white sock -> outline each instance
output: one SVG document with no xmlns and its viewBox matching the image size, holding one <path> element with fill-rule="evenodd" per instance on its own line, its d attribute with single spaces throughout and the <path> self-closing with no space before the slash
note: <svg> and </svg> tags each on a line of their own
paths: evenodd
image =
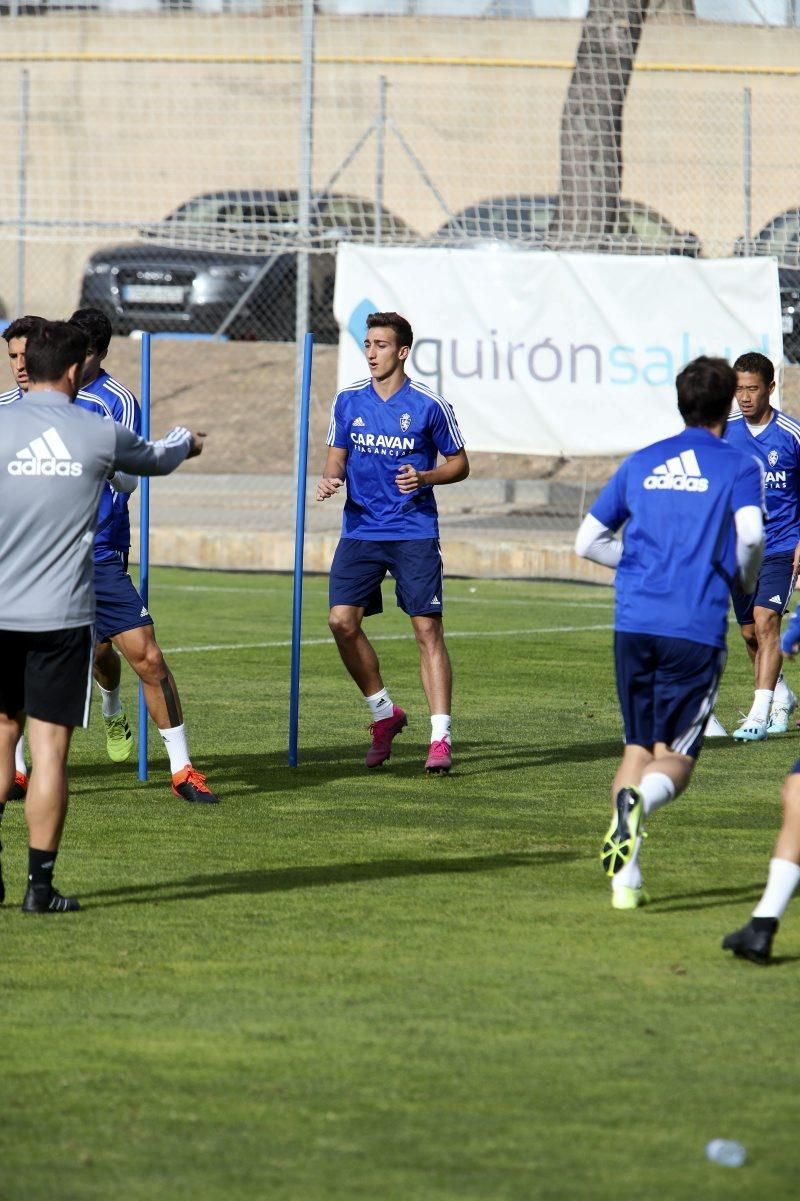
<svg viewBox="0 0 800 1201">
<path fill-rule="evenodd" d="M 451 716 L 448 714 L 431 714 L 431 742 L 441 741 L 443 740 L 450 744 L 451 742 Z"/>
<path fill-rule="evenodd" d="M 662 772 L 650 772 L 643 776 L 637 790 L 643 796 L 644 816 L 649 816 L 661 807 L 674 799 L 676 795 L 676 787 L 671 778 Z"/>
<path fill-rule="evenodd" d="M 642 876 L 638 861 L 639 854 L 643 838 L 638 837 L 635 842 L 633 852 L 628 864 L 612 877 L 612 890 L 623 887 L 638 888 L 642 887 Z"/>
<path fill-rule="evenodd" d="M 761 899 L 753 911 L 753 917 L 768 917 L 781 919 L 800 880 L 800 866 L 793 862 L 778 858 L 771 858 L 769 867 L 767 884 Z"/>
<path fill-rule="evenodd" d="M 105 718 L 114 716 L 120 712 L 122 708 L 120 698 L 120 685 L 111 690 L 107 690 L 97 683 L 102 696 L 102 714 Z"/>
<path fill-rule="evenodd" d="M 28 770 L 25 759 L 25 738 L 24 733 L 20 737 L 15 748 L 15 772 L 28 776 Z"/>
<path fill-rule="evenodd" d="M 749 719 L 766 722 L 768 719 L 773 697 L 773 691 L 768 689 L 755 689 L 754 700 L 747 718 Z"/>
<path fill-rule="evenodd" d="M 365 699 L 369 707 L 373 721 L 379 721 L 392 716 L 394 707 L 391 699 L 386 688 L 370 696 L 366 696 Z"/>
<path fill-rule="evenodd" d="M 776 683 L 773 696 L 773 706 L 778 707 L 789 707 L 791 692 L 784 678 L 783 672 L 781 672 Z"/>
<path fill-rule="evenodd" d="M 159 733 L 163 741 L 169 757 L 171 773 L 174 775 L 191 763 L 188 746 L 185 724 L 172 728 L 160 729 Z"/>
</svg>

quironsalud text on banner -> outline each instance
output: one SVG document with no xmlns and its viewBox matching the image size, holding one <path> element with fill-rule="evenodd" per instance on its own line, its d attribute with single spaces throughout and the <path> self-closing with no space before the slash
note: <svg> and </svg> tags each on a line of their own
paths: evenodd
<svg viewBox="0 0 800 1201">
<path fill-rule="evenodd" d="M 340 326 L 338 377 L 340 388 L 364 377 L 363 340 L 368 312 L 395 310 L 409 318 L 416 336 L 407 371 L 451 401 L 470 450 L 551 455 L 599 455 L 625 453 L 679 431 L 682 424 L 676 407 L 675 376 L 687 362 L 701 354 L 720 355 L 731 361 L 746 350 L 760 350 L 778 366 L 782 360 L 781 313 L 776 261 L 767 258 L 704 260 L 667 256 L 633 257 L 489 249 L 380 248 L 342 243 L 338 253 L 334 310 Z"/>
</svg>

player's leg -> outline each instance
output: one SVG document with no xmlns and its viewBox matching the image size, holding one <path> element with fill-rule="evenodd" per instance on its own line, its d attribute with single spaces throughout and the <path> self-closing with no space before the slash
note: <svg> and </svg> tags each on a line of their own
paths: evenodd
<svg viewBox="0 0 800 1201">
<path fill-rule="evenodd" d="M 452 741 L 451 718 L 452 694 L 452 668 L 444 637 L 443 615 L 444 603 L 443 562 L 438 538 L 394 542 L 391 547 L 390 569 L 395 578 L 397 603 L 411 619 L 420 657 L 420 674 L 429 707 L 431 723 L 431 737 L 425 768 L 427 774 L 446 774 L 452 766 Z"/>
<path fill-rule="evenodd" d="M 725 937 L 722 944 L 723 948 L 731 950 L 738 956 L 762 964 L 769 962 L 773 939 L 781 919 L 800 880 L 800 760 L 786 778 L 782 791 L 783 821 L 770 861 L 767 884 L 749 922 L 742 928 Z"/>
<path fill-rule="evenodd" d="M 431 719 L 431 741 L 425 767 L 429 774 L 447 773 L 452 765 L 451 718 L 452 696 L 452 667 L 445 641 L 442 615 L 412 616 L 411 620 L 419 652 L 421 681 L 427 698 Z"/>
<path fill-rule="evenodd" d="M 329 625 L 345 668 L 360 690 L 370 711 L 372 741 L 365 760 L 367 767 L 374 768 L 390 759 L 392 742 L 407 724 L 406 713 L 394 704 L 381 675 L 378 657 L 362 628 L 363 618 L 382 612 L 381 584 L 387 571 L 384 544 L 354 539 L 341 539 L 338 545 L 331 566 L 329 578 Z"/>
<path fill-rule="evenodd" d="M 112 636 L 119 631 L 152 621 L 120 557 L 114 556 L 94 564 L 96 612 L 95 627 L 97 641 L 94 666 L 94 678 L 102 697 L 102 713 L 106 734 L 106 747 L 109 758 L 114 762 L 125 762 L 133 753 L 134 741 L 126 711 L 121 700 L 121 662 L 111 642 Z"/>
<path fill-rule="evenodd" d="M 27 650 L 26 636 L 16 631 L 0 631 L 0 662 L 2 666 L 0 673 L 0 799 L 0 827 L 1 831 L 6 801 L 14 779 L 14 748 L 20 736 L 24 720 L 22 709 L 24 701 L 25 666 Z M 4 900 L 5 892 L 0 863 L 0 904 Z"/>
<path fill-rule="evenodd" d="M 203 803 L 216 803 L 218 799 L 208 787 L 203 776 L 192 765 L 180 699 L 174 678 L 157 643 L 152 623 L 120 631 L 113 635 L 114 644 L 140 679 L 148 714 L 157 726 L 169 758 L 173 793 L 189 801 Z"/>
<path fill-rule="evenodd" d="M 332 607 L 329 612 L 328 623 L 344 666 L 369 703 L 372 696 L 380 693 L 384 690 L 384 686 L 377 654 L 362 629 L 363 607 L 339 604 Z"/>
<path fill-rule="evenodd" d="M 14 714 L 4 712 L 0 706 L 0 797 L 9 795 L 14 777 L 14 748 L 17 741 L 22 727 L 23 717 L 21 713 Z M 3 881 L 1 856 L 2 852 L 2 841 L 0 841 L 0 905 L 5 897 L 5 890 Z M 0 832 L 2 832 L 2 824 L 6 801 L 0 801 Z"/>
<path fill-rule="evenodd" d="M 25 741 L 24 732 L 21 732 L 14 749 L 14 772 L 11 786 L 6 795 L 6 800 L 10 801 L 23 800 L 27 790 L 29 773 L 25 757 Z M 0 789 L 0 797 L 3 793 Z"/>
<path fill-rule="evenodd" d="M 129 759 L 133 751 L 134 741 L 126 713 L 122 706 L 120 694 L 121 676 L 121 660 L 110 641 L 103 641 L 96 644 L 93 676 L 102 695 L 102 714 L 106 731 L 106 745 L 109 758 L 114 762 L 123 762 Z"/>
<path fill-rule="evenodd" d="M 618 909 L 636 908 L 646 900 L 638 862 L 645 820 L 687 788 L 702 743 L 705 726 L 715 702 L 725 660 L 724 651 L 685 640 L 616 633 L 615 644 L 618 690 L 625 729 L 626 750 L 615 780 L 618 786 L 612 819 L 601 854 L 606 872 L 612 877 L 612 903 Z"/>
<path fill-rule="evenodd" d="M 794 556 L 783 554 L 770 557 L 762 563 L 756 593 L 753 599 L 751 622 L 743 622 L 743 634 L 751 652 L 753 640 L 756 646 L 754 661 L 755 687 L 754 697 L 749 713 L 732 736 L 739 741 L 762 741 L 771 732 L 782 732 L 778 714 L 772 730 L 768 729 L 775 689 L 781 668 L 780 627 L 783 609 L 791 589 Z M 784 728 L 788 728 L 788 712 Z"/>
<path fill-rule="evenodd" d="M 80 908 L 76 898 L 62 896 L 53 886 L 53 873 L 66 817 L 68 800 L 67 759 L 73 727 L 88 725 L 94 649 L 93 628 L 87 627 L 30 635 L 25 674 L 25 699 L 28 739 L 32 762 L 31 776 L 25 803 L 25 818 L 28 829 L 28 885 L 22 907 L 25 913 L 57 913 L 74 911 Z"/>
</svg>

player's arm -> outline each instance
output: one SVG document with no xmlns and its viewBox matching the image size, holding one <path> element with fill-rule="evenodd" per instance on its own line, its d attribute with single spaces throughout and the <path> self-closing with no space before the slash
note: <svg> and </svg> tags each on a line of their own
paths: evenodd
<svg viewBox="0 0 800 1201">
<path fill-rule="evenodd" d="M 463 447 L 455 453 L 444 456 L 444 462 L 429 471 L 419 471 L 410 464 L 405 464 L 399 469 L 395 481 L 401 493 L 409 493 L 421 488 L 456 483 L 468 477 L 470 470 L 470 466 L 465 449 Z"/>
<path fill-rule="evenodd" d="M 129 495 L 135 491 L 138 486 L 139 478 L 135 475 L 121 471 L 116 471 L 108 477 L 110 483 L 116 492 Z"/>
<path fill-rule="evenodd" d="M 575 542 L 575 551 L 577 555 L 613 569 L 617 568 L 623 553 L 623 543 L 616 532 L 620 530 L 630 515 L 626 498 L 626 484 L 629 459 L 626 460 L 603 489 L 579 528 Z"/>
<path fill-rule="evenodd" d="M 183 427 L 175 427 L 157 442 L 147 442 L 117 422 L 114 426 L 115 442 L 112 466 L 123 471 L 145 476 L 166 475 L 175 470 L 185 459 L 197 456 L 202 452 L 205 433 L 194 433 Z"/>
<path fill-rule="evenodd" d="M 763 556 L 764 546 L 764 531 L 762 511 L 759 505 L 746 505 L 734 511 L 734 520 L 736 535 L 736 556 L 740 582 L 742 589 L 746 595 L 751 595 L 755 590 L 759 570 Z"/>
<path fill-rule="evenodd" d="M 316 501 L 323 501 L 334 494 L 344 485 L 345 479 L 347 456 L 347 449 L 333 446 L 329 446 L 327 452 L 326 459 L 321 478 L 317 485 L 316 494 Z"/>
<path fill-rule="evenodd" d="M 798 607 L 781 636 L 781 649 L 784 655 L 793 660 L 800 649 L 800 607 Z"/>
<path fill-rule="evenodd" d="M 623 544 L 616 534 L 590 512 L 584 519 L 577 533 L 575 543 L 575 551 L 577 555 L 613 569 L 617 567 L 622 556 Z"/>
</svg>

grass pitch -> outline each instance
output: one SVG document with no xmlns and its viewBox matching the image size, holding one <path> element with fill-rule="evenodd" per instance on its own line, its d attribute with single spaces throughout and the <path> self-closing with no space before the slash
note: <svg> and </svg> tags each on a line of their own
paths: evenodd
<svg viewBox="0 0 800 1201">
<path fill-rule="evenodd" d="M 195 762 L 223 798 L 219 808 L 193 807 L 171 796 L 160 740 L 151 736 L 150 782 L 139 784 L 133 762 L 117 768 L 106 760 L 99 706 L 73 746 L 71 808 L 56 879 L 85 905 L 81 915 L 36 919 L 19 914 L 25 866 L 22 806 L 8 805 L 3 830 L 8 899 L 0 912 L 3 1118 L 0 1124 L 1 1201 L 285 1201 L 516 1201 L 796 1197 L 800 1113 L 795 1024 L 800 973 L 800 913 L 789 912 L 769 970 L 734 961 L 720 951 L 721 935 L 743 923 L 760 891 L 780 817 L 779 788 L 800 747 L 796 733 L 755 745 L 707 743 L 688 795 L 654 817 L 642 862 L 653 905 L 635 913 L 614 913 L 598 857 L 621 735 L 611 671 L 611 589 L 510 582 L 449 581 L 447 622 L 456 675 L 454 718 L 455 769 L 449 778 L 426 778 L 422 771 L 429 729 L 409 627 L 386 588 L 387 613 L 368 622 L 392 696 L 411 716 L 385 770 L 365 771 L 368 714 L 327 636 L 325 581 L 306 581 L 300 768 L 286 767 L 291 596 L 287 578 L 155 571 L 151 603 L 184 701 Z M 718 714 L 730 729 L 752 688 L 744 651 L 733 638 Z M 736 1138 L 748 1147 L 749 1163 L 738 1172 L 705 1162 L 704 1145 L 715 1136 Z M 135 716 L 134 681 L 126 671 L 123 695 Z"/>
</svg>

